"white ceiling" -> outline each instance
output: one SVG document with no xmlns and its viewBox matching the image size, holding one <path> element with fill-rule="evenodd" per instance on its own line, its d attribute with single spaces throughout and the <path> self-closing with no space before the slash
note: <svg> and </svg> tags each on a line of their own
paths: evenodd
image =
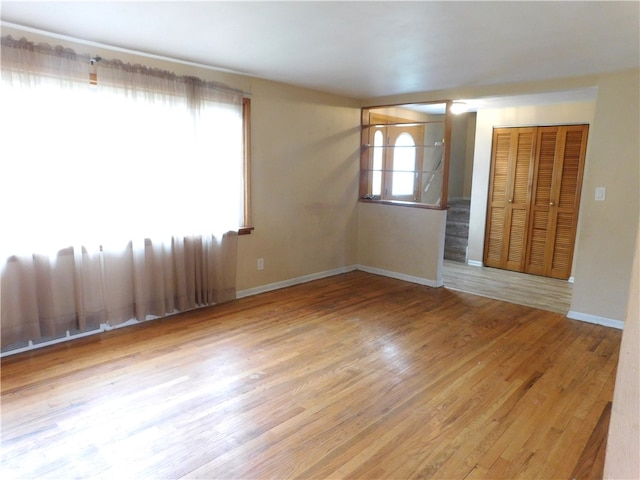
<svg viewBox="0 0 640 480">
<path fill-rule="evenodd" d="M 138 2 L 82 1 L 66 2 L 2 1 L 0 15 L 5 26 L 22 26 L 106 45 L 184 61 L 357 98 L 364 98 L 463 87 L 555 79 L 640 67 L 640 2 L 438 2 L 434 1 L 400 2 L 387 1 L 371 2 Z"/>
</svg>

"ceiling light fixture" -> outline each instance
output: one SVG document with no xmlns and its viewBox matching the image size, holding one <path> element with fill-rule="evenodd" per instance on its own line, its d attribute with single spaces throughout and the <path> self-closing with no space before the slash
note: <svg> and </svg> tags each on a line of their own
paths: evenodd
<svg viewBox="0 0 640 480">
<path fill-rule="evenodd" d="M 458 101 L 454 101 L 451 105 L 450 109 L 451 113 L 455 114 L 459 114 L 467 112 L 468 110 L 467 104 L 464 102 Z"/>
</svg>

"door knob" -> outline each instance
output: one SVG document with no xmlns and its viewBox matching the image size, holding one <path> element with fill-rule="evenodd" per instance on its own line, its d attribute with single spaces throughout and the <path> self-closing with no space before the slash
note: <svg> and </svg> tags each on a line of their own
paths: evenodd
<svg viewBox="0 0 640 480">
<path fill-rule="evenodd" d="M 549 203 L 550 206 L 554 206 L 554 202 L 553 201 Z"/>
<path fill-rule="evenodd" d="M 513 203 L 513 199 L 509 199 L 508 201 L 509 203 Z"/>
</svg>

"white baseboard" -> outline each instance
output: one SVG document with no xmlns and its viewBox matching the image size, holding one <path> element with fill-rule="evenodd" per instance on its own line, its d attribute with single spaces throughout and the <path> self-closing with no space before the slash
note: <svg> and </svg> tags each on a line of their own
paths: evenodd
<svg viewBox="0 0 640 480">
<path fill-rule="evenodd" d="M 443 282 L 442 278 L 435 281 L 433 280 L 404 274 L 368 266 L 361 265 L 357 265 L 357 270 L 359 270 L 374 274 L 380 275 L 410 282 L 431 287 L 437 288 L 443 286 Z"/>
<path fill-rule="evenodd" d="M 0 353 L 0 358 L 53 345 L 97 334 L 138 324 L 144 322 L 134 319 L 114 325 L 110 325 L 109 323 L 101 323 L 99 327 L 95 329 L 71 334 L 68 330 L 65 335 L 61 337 L 36 343 L 31 340 L 28 341 L 27 345 Z M 147 315 L 145 322 L 148 321 L 164 318 L 167 316 L 179 313 L 178 310 L 163 316 Z"/>
<path fill-rule="evenodd" d="M 568 281 L 568 282 L 573 284 L 575 279 L 574 280 L 574 276 L 570 276 L 567 281 Z"/>
<path fill-rule="evenodd" d="M 71 334 L 68 330 L 65 336 L 58 338 L 37 343 L 35 343 L 31 340 L 29 340 L 26 346 L 10 350 L 0 353 L 0 358 L 44 347 L 57 344 L 84 337 L 100 333 L 106 331 L 105 324 L 101 324 L 99 328 L 85 332 Z"/>
<path fill-rule="evenodd" d="M 348 266 L 302 276 L 278 282 L 268 284 L 252 288 L 236 291 L 236 297 L 237 299 L 255 295 L 303 283 L 349 272 L 359 268 L 355 266 Z"/>
<path fill-rule="evenodd" d="M 253 288 L 242 290 L 236 292 L 237 299 L 304 283 L 311 281 L 359 270 L 390 277 L 432 287 L 442 286 L 443 282 L 440 280 L 439 285 L 435 282 L 430 280 L 389 271 L 358 265 L 348 266 L 302 276 Z M 97 328 L 90 331 L 72 334 L 68 332 L 62 337 L 38 343 L 30 341 L 25 346 L 0 353 L 0 358 L 11 355 L 69 341 L 80 338 L 134 325 L 143 322 L 133 319 L 116 325 L 111 325 L 107 323 L 103 323 Z M 146 321 L 164 318 L 150 315 L 146 317 Z"/>
<path fill-rule="evenodd" d="M 566 316 L 571 319 L 604 326 L 618 329 L 622 330 L 624 326 L 624 322 L 620 320 L 611 319 L 594 315 L 573 311 L 569 311 Z"/>
<path fill-rule="evenodd" d="M 484 265 L 482 261 L 472 260 L 468 260 L 467 263 L 468 265 L 473 266 L 483 267 Z"/>
</svg>

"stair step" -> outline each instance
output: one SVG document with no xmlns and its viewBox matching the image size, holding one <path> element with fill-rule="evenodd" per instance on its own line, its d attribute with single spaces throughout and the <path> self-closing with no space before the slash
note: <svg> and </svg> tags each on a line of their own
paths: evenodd
<svg viewBox="0 0 640 480">
<path fill-rule="evenodd" d="M 466 263 L 466 253 L 468 244 L 470 209 L 470 202 L 467 200 L 457 200 L 449 203 L 447 215 L 444 258 L 448 260 L 459 262 Z"/>
<path fill-rule="evenodd" d="M 450 204 L 448 207 L 448 211 L 453 212 L 462 212 L 462 213 L 471 211 L 470 210 L 470 205 L 468 204 Z"/>
<path fill-rule="evenodd" d="M 448 203 L 449 210 L 450 209 L 464 209 L 469 210 L 470 206 L 470 201 L 458 200 L 457 201 L 453 201 Z"/>
<path fill-rule="evenodd" d="M 462 250 L 452 249 L 454 250 L 449 249 L 445 249 L 444 256 L 445 259 L 459 262 L 466 263 L 466 250 L 460 251 Z"/>
<path fill-rule="evenodd" d="M 469 212 L 454 212 L 448 211 L 447 214 L 447 222 L 468 223 L 470 218 L 470 216 Z"/>
<path fill-rule="evenodd" d="M 456 237 L 445 237 L 445 248 L 456 248 L 465 249 L 468 245 L 468 241 L 466 238 Z"/>
<path fill-rule="evenodd" d="M 459 237 L 468 238 L 469 234 L 469 224 L 461 222 L 447 222 L 446 227 L 446 236 L 452 236 Z"/>
</svg>

